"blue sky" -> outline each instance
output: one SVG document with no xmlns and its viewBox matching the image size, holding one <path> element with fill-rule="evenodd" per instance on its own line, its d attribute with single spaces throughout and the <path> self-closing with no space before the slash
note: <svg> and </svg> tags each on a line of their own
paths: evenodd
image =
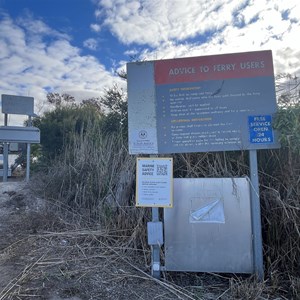
<svg viewBox="0 0 300 300">
<path fill-rule="evenodd" d="M 67 36 L 71 45 L 80 49 L 80 56 L 91 55 L 95 57 L 108 68 L 113 67 L 114 61 L 118 60 L 122 57 L 127 58 L 123 55 L 124 51 L 123 45 L 118 42 L 118 39 L 113 36 L 110 31 L 105 28 L 99 32 L 93 30 L 93 25 L 97 24 L 97 19 L 96 15 L 97 5 L 92 0 L 0 0 L 0 6 L 3 12 L 8 14 L 18 25 L 22 26 L 22 19 L 26 19 L 34 21 L 40 21 L 51 28 Z M 49 38 L 49 43 L 51 39 L 50 36 L 45 36 L 45 39 Z"/>
<path fill-rule="evenodd" d="M 149 60 L 263 50 L 272 50 L 276 75 L 285 71 L 300 76 L 300 49 L 299 45 L 300 27 L 300 0 L 294 0 L 171 0 L 13 0 L 0 0 L 0 93 L 35 97 L 36 112 L 41 113 L 46 109 L 45 98 L 47 92 L 70 93 L 79 100 L 102 95 L 104 89 L 116 84 L 126 89 L 126 83 L 115 75 L 115 71 L 125 69 L 126 63 L 133 57 L 138 59 Z"/>
</svg>

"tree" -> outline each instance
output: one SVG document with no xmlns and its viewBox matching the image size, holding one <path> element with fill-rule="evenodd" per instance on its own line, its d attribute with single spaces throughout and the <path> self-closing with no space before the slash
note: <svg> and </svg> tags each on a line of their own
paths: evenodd
<svg viewBox="0 0 300 300">
<path fill-rule="evenodd" d="M 115 84 L 113 87 L 106 90 L 105 95 L 100 98 L 99 101 L 104 107 L 104 109 L 106 112 L 106 117 L 104 118 L 103 129 L 106 133 L 113 132 L 121 132 L 122 136 L 127 136 L 128 122 L 128 108 L 126 95 L 122 89 L 118 88 Z"/>
<path fill-rule="evenodd" d="M 279 108 L 275 118 L 274 128 L 278 130 L 279 134 L 279 140 L 282 146 L 288 147 L 289 150 L 297 155 L 300 154 L 300 82 L 298 76 L 293 76 L 289 74 L 281 74 L 276 77 L 276 90 L 278 97 L 278 102 Z"/>
<path fill-rule="evenodd" d="M 65 94 L 53 93 L 48 93 L 46 97 L 47 97 L 47 102 L 54 105 L 56 109 L 57 108 L 63 106 L 75 104 L 75 98 L 72 96 L 68 94 L 64 93 Z"/>
<path fill-rule="evenodd" d="M 76 104 L 74 98 L 65 94 L 64 95 L 54 94 L 47 95 L 47 98 L 49 103 L 55 104 L 55 109 L 47 112 L 40 118 L 33 119 L 33 125 L 39 128 L 41 133 L 40 154 L 43 159 L 50 160 L 63 152 L 65 146 L 71 142 L 75 135 L 82 133 L 87 130 L 88 124 L 94 123 L 101 124 L 102 120 L 104 116 L 97 102 L 93 99 L 86 100 L 80 104 Z"/>
<path fill-rule="evenodd" d="M 278 96 L 278 103 L 280 107 L 290 107 L 291 105 L 295 105 L 300 103 L 300 82 L 299 78 L 295 75 L 292 75 L 287 73 L 283 73 L 276 76 L 275 82 L 276 80 L 276 92 Z"/>
<path fill-rule="evenodd" d="M 74 97 L 67 94 L 49 93 L 47 96 L 47 102 L 53 105 L 54 109 L 45 113 L 41 118 L 37 118 L 33 120 L 33 125 L 39 128 L 41 132 L 41 141 L 40 145 L 33 149 L 40 157 L 49 161 L 62 153 L 66 146 L 70 144 L 73 140 L 75 135 L 84 134 L 88 127 L 92 124 L 100 125 L 101 130 L 103 134 L 120 133 L 123 137 L 127 137 L 127 100 L 124 91 L 115 85 L 111 88 L 107 89 L 102 97 L 85 99 L 81 103 L 77 104 Z"/>
</svg>

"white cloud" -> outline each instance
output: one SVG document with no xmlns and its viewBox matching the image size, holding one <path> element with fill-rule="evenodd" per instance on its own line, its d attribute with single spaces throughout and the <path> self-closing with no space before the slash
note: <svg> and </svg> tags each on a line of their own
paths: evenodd
<svg viewBox="0 0 300 300">
<path fill-rule="evenodd" d="M 95 12 L 95 16 L 97 19 L 101 17 L 103 15 L 102 11 L 97 9 Z"/>
<path fill-rule="evenodd" d="M 156 47 L 168 41 L 176 39 L 182 41 L 188 38 L 192 38 L 199 34 L 203 34 L 208 31 L 217 30 L 228 24 L 232 21 L 233 17 L 232 13 L 239 9 L 246 1 L 228 0 L 192 0 L 186 1 L 176 0 L 172 1 L 166 0 L 144 0 L 140 1 L 132 0 L 116 0 L 112 5 L 111 1 L 103 0 L 98 3 L 104 11 L 104 16 L 102 26 L 106 26 L 125 44 L 135 43 L 140 44 L 147 44 L 151 46 Z"/>
<path fill-rule="evenodd" d="M 135 56 L 139 54 L 139 51 L 136 49 L 131 49 L 124 52 L 124 54 L 128 56 Z"/>
<path fill-rule="evenodd" d="M 93 38 L 90 38 L 86 40 L 83 43 L 84 47 L 88 48 L 89 49 L 94 51 L 97 50 L 98 46 L 98 42 L 97 40 Z"/>
<path fill-rule="evenodd" d="M 7 15 L 3 15 L 0 24 L 0 86 L 1 94 L 8 94 L 28 96 L 33 96 L 35 99 L 36 113 L 40 114 L 46 107 L 45 104 L 46 93 L 50 91 L 63 93 L 66 92 L 74 96 L 79 100 L 90 97 L 96 97 L 101 95 L 106 87 L 112 86 L 113 82 L 123 83 L 119 78 L 108 72 L 102 64 L 93 56 L 82 55 L 80 49 L 70 44 L 70 37 L 53 30 L 39 20 L 29 19 L 20 19 L 16 22 Z M 92 46 L 93 42 L 91 40 L 88 45 Z"/>
<path fill-rule="evenodd" d="M 100 32 L 101 30 L 101 26 L 98 24 L 91 24 L 90 27 L 92 31 L 96 32 Z"/>
<path fill-rule="evenodd" d="M 116 0 L 112 6 L 109 1 L 98 1 L 106 13 L 101 26 L 106 26 L 124 43 L 133 45 L 134 50 L 136 43 L 151 47 L 145 49 L 141 55 L 140 59 L 162 59 L 189 56 L 196 56 L 272 49 L 276 73 L 285 72 L 295 73 L 300 72 L 300 60 L 298 43 L 300 28 L 300 0 L 263 0 L 257 1 L 251 0 L 247 1 L 237 0 L 210 0 L 170 1 L 166 0 L 152 1 L 146 0 L 140 1 Z"/>
<path fill-rule="evenodd" d="M 101 35 L 104 27 L 123 43 L 131 46 L 124 51 L 126 55 L 140 55 L 140 59 L 162 59 L 180 57 L 195 56 L 272 49 L 276 73 L 285 72 L 296 73 L 299 77 L 300 67 L 300 52 L 298 44 L 300 28 L 300 0 L 191 0 L 187 1 L 177 0 L 94 0 L 96 5 L 95 16 L 97 21 L 89 26 L 91 30 Z M 46 24 L 29 16 L 15 20 L 4 14 L 0 19 L 0 93 L 15 94 L 35 97 L 37 113 L 45 108 L 44 100 L 47 91 L 67 92 L 81 99 L 100 95 L 103 91 L 103 87 L 111 86 L 113 81 L 124 84 L 111 70 L 107 70 L 94 56 L 82 55 L 81 49 L 71 45 L 72 37 L 51 28 Z M 98 39 L 87 39 L 84 43 L 85 48 L 96 49 Z M 125 62 L 114 59 L 115 67 L 119 70 L 123 70 Z M 139 49 L 144 49 L 141 54 Z"/>
</svg>

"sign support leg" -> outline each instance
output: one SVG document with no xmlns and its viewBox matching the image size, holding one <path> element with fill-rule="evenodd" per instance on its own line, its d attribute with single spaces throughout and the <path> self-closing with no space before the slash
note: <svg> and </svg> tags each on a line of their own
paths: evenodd
<svg viewBox="0 0 300 300">
<path fill-rule="evenodd" d="M 257 150 L 249 150 L 250 170 L 251 189 L 250 187 L 251 206 L 252 232 L 253 238 L 253 253 L 254 267 L 254 271 L 259 281 L 262 281 L 264 277 L 263 264 L 262 240 L 261 225 L 261 216 L 260 207 L 259 188 L 258 170 L 257 157 Z"/>
<path fill-rule="evenodd" d="M 151 274 L 154 278 L 159 279 L 160 279 L 160 246 L 158 245 L 151 245 Z M 159 222 L 159 208 L 155 207 L 152 207 L 152 222 Z"/>
<path fill-rule="evenodd" d="M 3 146 L 3 182 L 7 182 L 8 178 L 8 143 L 4 143 Z"/>
<path fill-rule="evenodd" d="M 7 182 L 8 174 L 8 143 L 4 143 L 3 146 L 3 182 Z M 7 126 L 8 124 L 8 114 L 5 113 L 4 116 L 4 126 Z"/>
<path fill-rule="evenodd" d="M 31 148 L 31 144 L 29 143 L 27 143 L 27 158 L 26 163 L 27 161 L 26 166 L 26 182 L 29 182 L 30 172 L 30 162 Z M 32 126 L 32 119 L 30 115 L 28 118 L 28 126 Z"/>
<path fill-rule="evenodd" d="M 26 167 L 26 182 L 29 182 L 30 172 L 30 158 L 31 150 L 31 146 L 28 142 L 27 144 L 27 152 Z"/>
</svg>

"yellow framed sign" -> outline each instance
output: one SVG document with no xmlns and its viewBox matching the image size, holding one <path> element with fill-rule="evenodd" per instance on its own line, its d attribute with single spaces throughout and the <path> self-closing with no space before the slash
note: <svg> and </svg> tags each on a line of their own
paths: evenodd
<svg viewBox="0 0 300 300">
<path fill-rule="evenodd" d="M 169 208 L 173 206 L 173 158 L 137 158 L 136 171 L 136 206 L 141 207 L 169 207 Z"/>
</svg>

